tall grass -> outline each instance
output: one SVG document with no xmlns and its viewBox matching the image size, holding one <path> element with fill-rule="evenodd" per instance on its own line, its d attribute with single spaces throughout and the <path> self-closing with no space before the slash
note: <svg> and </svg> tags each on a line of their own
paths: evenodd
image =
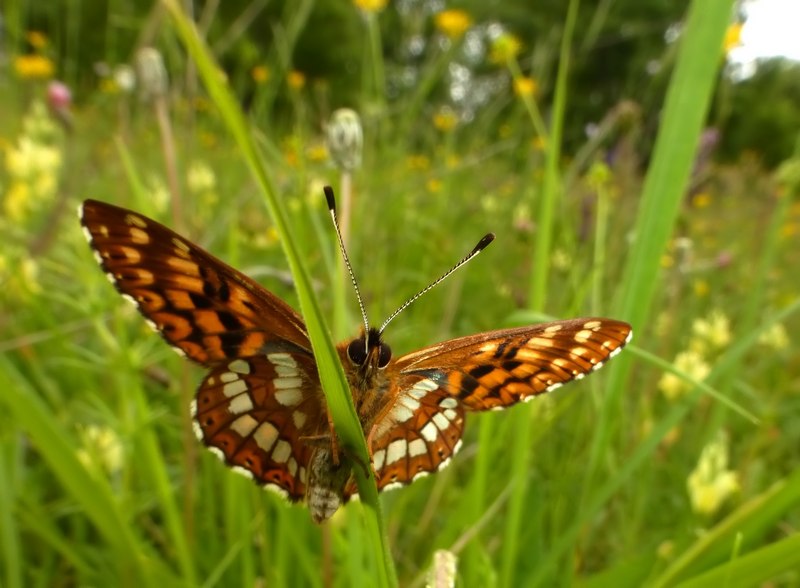
<svg viewBox="0 0 800 588">
<path fill-rule="evenodd" d="M 408 309 L 385 333 L 397 356 L 445 337 L 545 319 L 543 312 L 608 315 L 633 322 L 636 344 L 601 372 L 548 398 L 498 414 L 468 415 L 464 448 L 448 469 L 378 499 L 373 480 L 359 479 L 361 504 L 350 504 L 320 528 L 302 506 L 290 506 L 225 469 L 213 456 L 183 439 L 189 412 L 182 399 L 203 376 L 172 353 L 117 296 L 96 267 L 72 217 L 46 227 L 46 205 L 13 224 L 2 221 L 8 244 L 1 253 L 0 275 L 6 280 L 0 302 L 0 584 L 13 588 L 32 585 L 284 586 L 423 585 L 437 549 L 457 556 L 457 580 L 463 586 L 640 585 L 797 583 L 800 479 L 793 467 L 800 431 L 795 423 L 797 370 L 788 361 L 797 346 L 782 350 L 762 344 L 775 325 L 795 323 L 799 301 L 793 276 L 781 268 L 794 255 L 781 233 L 794 212 L 789 198 L 773 202 L 747 194 L 745 171 L 732 169 L 735 203 L 714 192 L 715 206 L 704 210 L 687 204 L 684 193 L 721 57 L 719 50 L 732 1 L 694 2 L 686 20 L 657 138 L 642 190 L 620 191 L 623 173 L 597 162 L 598 180 L 583 174 L 567 184 L 557 126 L 570 112 L 569 62 L 575 1 L 567 9 L 554 104 L 492 104 L 471 125 L 427 133 L 413 147 L 406 134 L 430 116 L 431 91 L 454 49 L 428 64 L 421 86 L 401 113 L 370 112 L 365 168 L 356 175 L 350 254 L 373 320 L 384 316 L 492 230 L 498 241 L 461 273 Z M 309 92 L 294 90 L 295 121 L 247 120 L 202 39 L 174 2 L 166 2 L 170 17 L 163 34 L 186 49 L 213 104 L 190 117 L 175 113 L 177 142 L 184 177 L 192 161 L 207 162 L 216 173 L 212 196 L 183 186 L 187 236 L 299 306 L 307 323 L 336 428 L 351 453 L 366 460 L 366 448 L 323 317 L 350 293 L 329 293 L 337 272 L 336 246 L 320 186 L 334 183 L 331 170 L 305 149 L 319 139 L 308 119 Z M 99 100 L 77 116 L 76 133 L 63 139 L 74 166 L 63 171 L 62 188 L 72 205 L 87 197 L 112 201 L 164 220 L 167 207 L 157 198 L 163 166 L 152 117 L 144 111 L 131 121 L 130 141 L 114 136 L 114 108 Z M 726 431 L 740 490 L 711 515 L 692 510 L 686 482 L 706 445 Z M 715 308 L 731 317 L 733 338 L 717 350 L 705 379 L 669 363 L 694 340 L 693 326 Z M 712 256 L 720 242 L 736 246 L 741 261 L 730 269 L 690 270 L 669 265 L 679 233 L 694 239 L 699 255 Z M 387 72 L 380 61 L 378 20 L 365 22 L 370 67 L 364 67 L 364 102 L 376 107 L 373 93 Z M 300 14 L 287 12 L 274 72 L 292 69 L 287 59 L 311 5 L 304 2 Z M 58 231 L 56 244 L 34 259 L 24 247 L 41 231 Z M 685 379 L 685 393 L 673 399 L 661 395 L 659 381 L 666 371 Z M 597 195 L 586 238 L 577 227 L 585 208 L 578 195 L 587 186 Z M 254 100 L 256 115 L 265 117 L 281 87 L 272 86 Z M 503 108 L 518 109 L 510 137 L 495 128 Z M 546 133 L 544 161 L 530 149 L 531 138 Z M 24 115 L 22 93 L 7 105 Z M 539 111 L 552 113 L 546 130 Z"/>
</svg>

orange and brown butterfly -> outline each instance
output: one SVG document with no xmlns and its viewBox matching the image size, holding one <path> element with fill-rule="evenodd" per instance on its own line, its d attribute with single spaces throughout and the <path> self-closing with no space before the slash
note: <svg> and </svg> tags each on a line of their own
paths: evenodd
<svg viewBox="0 0 800 588">
<path fill-rule="evenodd" d="M 138 213 L 96 200 L 85 200 L 79 211 L 84 231 L 102 269 L 119 292 L 136 306 L 153 328 L 182 355 L 209 369 L 192 402 L 191 414 L 198 439 L 231 468 L 293 501 L 306 501 L 314 522 L 324 522 L 356 491 L 351 461 L 340 456 L 303 319 L 288 305 L 258 283 L 157 222 Z M 394 359 L 382 336 L 384 327 L 419 294 L 391 315 L 380 329 L 366 327 L 360 336 L 337 345 L 367 442 L 379 490 L 402 486 L 445 467 L 461 446 L 466 412 L 502 409 L 553 390 L 600 368 L 632 338 L 629 324 L 606 318 L 581 318 L 476 334 L 445 341 Z M 487 235 L 466 258 L 420 293 L 427 291 L 489 244 L 494 235 Z M 332 191 L 326 189 L 330 211 L 336 223 Z"/>
</svg>

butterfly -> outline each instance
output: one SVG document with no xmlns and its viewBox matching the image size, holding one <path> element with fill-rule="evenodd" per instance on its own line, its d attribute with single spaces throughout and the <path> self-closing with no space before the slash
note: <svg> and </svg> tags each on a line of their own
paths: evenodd
<svg viewBox="0 0 800 588">
<path fill-rule="evenodd" d="M 95 200 L 86 200 L 79 209 L 81 223 L 99 264 L 117 290 L 137 308 L 147 321 L 177 352 L 207 369 L 190 408 L 197 439 L 232 469 L 295 502 L 305 501 L 316 523 L 329 519 L 357 490 L 352 469 L 358 465 L 339 452 L 303 318 L 286 303 L 248 277 L 161 224 L 139 213 Z M 366 439 L 378 490 L 386 490 L 407 484 L 445 467 L 461 446 L 467 412 L 502 409 L 532 399 L 599 369 L 632 338 L 629 324 L 606 318 L 580 318 L 481 333 L 452 339 L 395 358 L 381 336 L 386 325 L 403 308 L 478 253 L 494 238 L 490 233 L 462 261 L 396 311 L 379 330 L 366 325 L 359 336 L 336 345 Z M 332 190 L 325 189 L 337 232 Z"/>
</svg>

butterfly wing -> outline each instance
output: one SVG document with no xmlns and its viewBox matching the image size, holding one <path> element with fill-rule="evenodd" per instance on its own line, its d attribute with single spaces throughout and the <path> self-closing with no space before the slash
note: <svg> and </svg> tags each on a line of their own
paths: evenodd
<svg viewBox="0 0 800 588">
<path fill-rule="evenodd" d="M 259 355 L 266 348 L 311 352 L 303 320 L 292 308 L 251 279 L 155 221 L 126 209 L 93 200 L 86 200 L 79 211 L 86 236 L 102 268 L 119 292 L 132 302 L 169 344 L 195 362 L 208 367 L 224 360 Z"/>
<path fill-rule="evenodd" d="M 318 385 L 316 380 L 307 381 L 307 374 L 315 373 L 314 361 L 305 354 L 273 352 L 260 357 L 234 360 L 216 367 L 203 380 L 192 406 L 196 436 L 228 466 L 270 489 L 278 489 L 281 494 L 293 501 L 303 500 L 306 494 L 307 470 L 313 447 L 307 442 L 308 438 L 325 434 L 327 422 L 320 408 L 317 394 L 307 394 L 308 390 Z"/>
<path fill-rule="evenodd" d="M 532 326 L 488 332 L 443 342 L 401 357 L 390 368 L 396 371 L 394 391 L 395 399 L 376 419 L 368 438 L 379 489 L 409 483 L 420 476 L 443 468 L 460 446 L 464 427 L 464 412 L 506 408 L 518 402 L 529 400 L 598 369 L 630 340 L 632 332 L 628 323 L 602 318 L 581 318 Z"/>
<path fill-rule="evenodd" d="M 118 291 L 132 302 L 169 344 L 192 360 L 211 369 L 199 387 L 191 410 L 198 439 L 233 469 L 295 500 L 303 499 L 311 448 L 303 439 L 326 433 L 327 422 L 316 368 L 304 324 L 292 308 L 251 279 L 155 221 L 126 209 L 87 199 L 80 210 L 81 224 L 101 266 Z"/>
</svg>

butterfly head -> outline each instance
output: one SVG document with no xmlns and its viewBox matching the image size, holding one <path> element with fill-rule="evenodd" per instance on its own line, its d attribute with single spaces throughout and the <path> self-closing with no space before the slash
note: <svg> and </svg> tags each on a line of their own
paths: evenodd
<svg viewBox="0 0 800 588">
<path fill-rule="evenodd" d="M 371 328 L 357 338 L 352 340 L 347 347 L 347 357 L 353 365 L 362 370 L 367 370 L 371 371 L 386 368 L 391 359 L 391 350 L 389 346 L 382 341 L 380 332 L 376 328 Z"/>
</svg>

